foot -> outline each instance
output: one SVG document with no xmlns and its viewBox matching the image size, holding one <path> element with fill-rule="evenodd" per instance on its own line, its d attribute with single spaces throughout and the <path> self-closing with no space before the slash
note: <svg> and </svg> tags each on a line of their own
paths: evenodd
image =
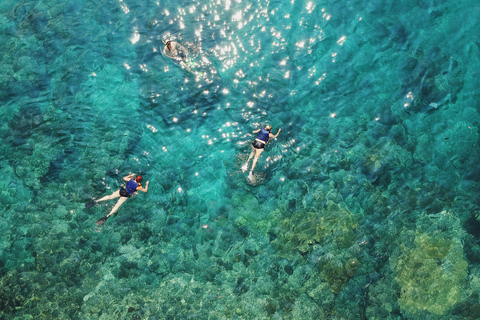
<svg viewBox="0 0 480 320">
<path fill-rule="evenodd" d="M 250 171 L 248 177 L 249 180 L 252 181 L 254 180 L 254 177 L 252 171 Z"/>
<path fill-rule="evenodd" d="M 88 209 L 89 209 L 94 206 L 96 206 L 94 205 L 98 202 L 94 200 L 95 201 L 93 201 L 89 203 L 85 204 L 85 208 Z"/>
<path fill-rule="evenodd" d="M 248 169 L 248 162 L 244 164 L 241 168 L 242 172 L 246 172 Z"/>
<path fill-rule="evenodd" d="M 101 219 L 97 220 L 96 224 L 97 226 L 101 226 L 105 223 L 108 218 L 108 216 L 104 216 L 106 217 L 102 217 Z"/>
</svg>

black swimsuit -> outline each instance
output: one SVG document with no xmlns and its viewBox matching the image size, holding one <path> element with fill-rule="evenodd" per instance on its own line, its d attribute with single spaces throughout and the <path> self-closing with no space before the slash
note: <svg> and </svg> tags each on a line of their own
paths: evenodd
<svg viewBox="0 0 480 320">
<path fill-rule="evenodd" d="M 127 191 L 123 186 L 120 190 L 120 192 L 119 192 L 121 197 L 127 197 L 127 198 L 131 197 L 131 194 L 127 192 Z"/>
<path fill-rule="evenodd" d="M 257 140 L 254 140 L 252 144 L 252 147 L 256 149 L 264 149 L 266 144 L 262 143 Z"/>
</svg>

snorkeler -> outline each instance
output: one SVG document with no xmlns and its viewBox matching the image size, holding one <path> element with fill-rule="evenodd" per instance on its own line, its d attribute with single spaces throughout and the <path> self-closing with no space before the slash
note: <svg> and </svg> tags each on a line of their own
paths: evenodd
<svg viewBox="0 0 480 320">
<path fill-rule="evenodd" d="M 268 125 L 252 132 L 255 133 L 259 133 L 255 139 L 252 144 L 252 151 L 246 163 L 242 167 L 242 171 L 244 172 L 248 170 L 248 165 L 251 159 L 254 158 L 250 171 L 249 175 L 249 179 L 252 180 L 253 175 L 253 171 L 255 167 L 257 162 L 263 151 L 270 138 L 275 138 L 280 134 L 281 129 L 279 129 L 275 135 L 271 133 L 272 127 L 271 125 Z"/>
<path fill-rule="evenodd" d="M 186 49 L 176 41 L 167 40 L 163 43 L 165 44 L 163 51 L 164 54 L 168 57 L 174 60 L 175 62 L 180 64 L 181 66 L 189 71 L 191 71 L 190 67 L 186 64 L 186 60 L 188 53 Z"/>
<path fill-rule="evenodd" d="M 146 182 L 146 186 L 142 188 L 141 182 L 143 178 L 139 174 L 134 178 L 135 174 L 131 174 L 122 178 L 127 182 L 126 186 L 108 196 L 105 196 L 100 199 L 86 204 L 85 207 L 88 209 L 95 205 L 98 202 L 119 198 L 118 202 L 116 204 L 112 209 L 108 215 L 98 220 L 96 224 L 100 226 L 104 224 L 106 220 L 120 208 L 120 207 L 134 192 L 139 191 L 148 192 L 148 187 L 149 181 Z"/>
</svg>

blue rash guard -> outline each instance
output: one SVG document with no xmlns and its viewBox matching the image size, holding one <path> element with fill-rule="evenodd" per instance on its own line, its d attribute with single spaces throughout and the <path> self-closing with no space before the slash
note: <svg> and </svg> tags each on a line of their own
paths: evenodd
<svg viewBox="0 0 480 320">
<path fill-rule="evenodd" d="M 138 187 L 139 183 L 137 183 L 134 179 L 130 179 L 132 180 L 128 181 L 125 187 L 125 189 L 130 195 L 134 193 L 135 192 L 137 187 Z"/>
<path fill-rule="evenodd" d="M 257 139 L 264 141 L 266 143 L 268 142 L 269 138 L 270 131 L 268 131 L 263 127 L 262 127 L 256 138 Z"/>
</svg>

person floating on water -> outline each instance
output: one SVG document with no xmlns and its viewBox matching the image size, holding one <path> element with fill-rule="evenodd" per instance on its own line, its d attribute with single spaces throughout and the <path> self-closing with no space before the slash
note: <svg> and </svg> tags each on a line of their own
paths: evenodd
<svg viewBox="0 0 480 320">
<path fill-rule="evenodd" d="M 165 42 L 164 40 L 165 47 L 164 45 L 163 53 L 168 57 L 174 60 L 175 62 L 180 64 L 181 66 L 191 72 L 191 68 L 187 65 L 186 61 L 188 55 L 188 51 L 181 45 L 178 42 L 170 40 L 166 40 Z"/>
<path fill-rule="evenodd" d="M 93 206 L 98 202 L 119 198 L 118 202 L 116 204 L 112 209 L 108 215 L 98 220 L 96 224 L 100 226 L 104 224 L 107 219 L 117 211 L 120 207 L 134 192 L 139 191 L 147 192 L 148 190 L 149 181 L 146 182 L 146 186 L 142 188 L 141 182 L 143 178 L 138 174 L 135 178 L 135 174 L 131 174 L 122 178 L 127 182 L 126 186 L 108 196 L 105 196 L 95 201 L 88 203 L 85 205 L 87 209 L 91 208 Z"/>
<path fill-rule="evenodd" d="M 254 157 L 251 169 L 248 177 L 251 181 L 253 178 L 253 171 L 256 165 L 258 160 L 270 138 L 277 138 L 281 130 L 280 128 L 275 135 L 271 133 L 272 129 L 272 125 L 268 125 L 252 132 L 255 133 L 259 133 L 255 139 L 252 144 L 252 151 L 246 163 L 242 167 L 243 172 L 247 171 L 250 160 Z"/>
</svg>

